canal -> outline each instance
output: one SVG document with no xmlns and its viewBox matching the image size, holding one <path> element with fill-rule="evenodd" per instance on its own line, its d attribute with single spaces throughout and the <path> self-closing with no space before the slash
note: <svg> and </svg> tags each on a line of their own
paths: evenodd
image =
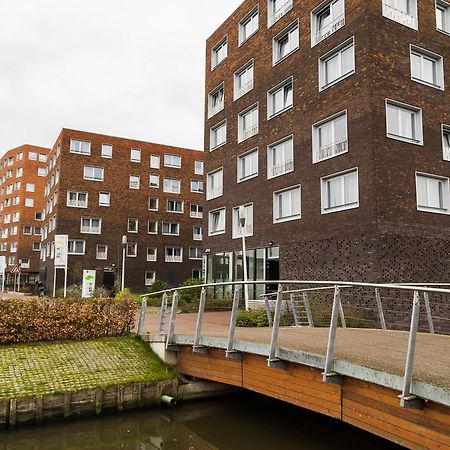
<svg viewBox="0 0 450 450">
<path fill-rule="evenodd" d="M 0 431 L 0 450 L 90 450 L 103 449 L 148 450 L 211 450 L 215 449 L 232 450 L 340 450 L 378 450 L 399 449 L 400 447 L 334 420 L 278 401 L 253 394 L 238 394 L 231 397 L 185 404 L 170 408 L 147 410 L 83 420 L 10 430 Z"/>
</svg>

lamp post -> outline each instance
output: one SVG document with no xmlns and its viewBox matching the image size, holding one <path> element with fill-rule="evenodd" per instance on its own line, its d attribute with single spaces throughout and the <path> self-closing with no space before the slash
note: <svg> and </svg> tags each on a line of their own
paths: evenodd
<svg viewBox="0 0 450 450">
<path fill-rule="evenodd" d="M 122 244 L 123 248 L 122 253 L 122 262 L 121 281 L 121 288 L 122 292 L 124 290 L 125 280 L 125 267 L 126 253 L 127 237 L 128 236 L 124 235 L 122 237 Z"/>
<path fill-rule="evenodd" d="M 246 214 L 244 205 L 239 205 L 239 220 L 241 228 L 242 237 L 243 267 L 243 280 L 245 283 L 248 279 L 247 272 L 246 247 L 245 238 L 245 234 Z M 244 283 L 244 289 L 245 309 L 248 310 L 249 308 L 249 300 L 248 285 Z"/>
</svg>

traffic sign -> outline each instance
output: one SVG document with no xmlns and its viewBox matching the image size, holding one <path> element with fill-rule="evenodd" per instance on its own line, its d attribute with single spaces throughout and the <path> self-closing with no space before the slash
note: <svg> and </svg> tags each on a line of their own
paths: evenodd
<svg viewBox="0 0 450 450">
<path fill-rule="evenodd" d="M 19 265 L 15 264 L 12 269 L 11 272 L 11 273 L 15 274 L 19 274 L 21 273 L 21 269 Z"/>
</svg>

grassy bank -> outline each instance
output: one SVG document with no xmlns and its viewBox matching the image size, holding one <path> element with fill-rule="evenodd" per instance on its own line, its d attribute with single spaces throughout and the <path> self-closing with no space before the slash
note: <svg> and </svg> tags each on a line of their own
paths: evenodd
<svg viewBox="0 0 450 450">
<path fill-rule="evenodd" d="M 176 377 L 174 371 L 166 366 L 159 359 L 146 345 L 138 339 L 131 337 L 119 337 L 77 342 L 70 341 L 60 342 L 5 345 L 0 346 L 0 399 L 8 398 L 39 397 L 54 393 L 58 393 L 137 382 L 145 382 L 170 379 Z"/>
</svg>

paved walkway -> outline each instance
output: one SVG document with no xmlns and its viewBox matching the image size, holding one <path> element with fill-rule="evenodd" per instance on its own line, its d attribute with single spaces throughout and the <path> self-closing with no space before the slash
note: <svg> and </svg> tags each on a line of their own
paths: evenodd
<svg viewBox="0 0 450 450">
<path fill-rule="evenodd" d="M 408 332 L 400 331 L 365 329 L 338 328 L 335 346 L 335 358 L 374 369 L 398 375 L 404 375 L 407 348 L 408 342 Z M 418 333 L 413 377 L 418 380 L 442 387 L 450 388 L 450 336 Z M 281 327 L 277 346 L 289 349 L 325 356 L 326 352 L 328 336 L 328 328 L 307 328 Z M 202 330 L 202 336 L 208 336 L 222 338 L 227 338 L 230 312 L 211 312 L 204 315 Z M 271 328 L 236 328 L 236 340 L 270 345 L 271 333 Z M 185 335 L 194 335 L 197 314 L 177 314 L 175 333 Z M 159 325 L 159 316 L 151 315 L 146 317 L 145 331 L 152 332 L 157 332 Z M 166 326 L 169 320 L 167 315 Z"/>
</svg>

